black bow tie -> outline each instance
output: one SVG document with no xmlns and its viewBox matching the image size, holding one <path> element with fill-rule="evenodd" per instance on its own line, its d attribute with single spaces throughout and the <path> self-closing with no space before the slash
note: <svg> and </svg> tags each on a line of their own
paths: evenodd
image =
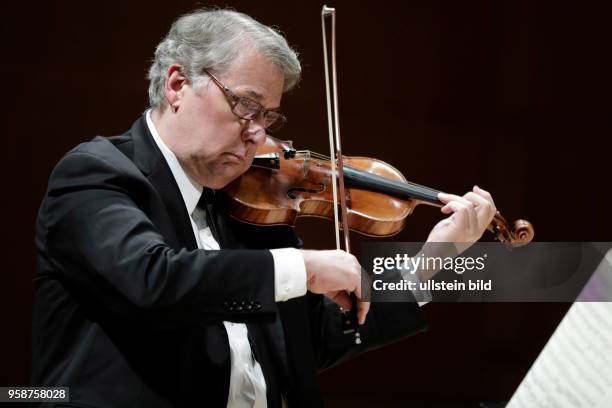
<svg viewBox="0 0 612 408">
<path fill-rule="evenodd" d="M 215 199 L 215 191 L 212 189 L 205 187 L 204 187 L 200 198 L 197 205 L 199 207 L 206 209 L 207 205 L 209 204 L 213 204 Z"/>
</svg>

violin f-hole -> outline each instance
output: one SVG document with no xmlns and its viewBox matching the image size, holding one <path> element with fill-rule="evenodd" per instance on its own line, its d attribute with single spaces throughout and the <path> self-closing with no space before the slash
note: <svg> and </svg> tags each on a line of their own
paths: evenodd
<svg viewBox="0 0 612 408">
<path fill-rule="evenodd" d="M 288 189 L 287 194 L 291 199 L 296 199 L 298 195 L 301 195 L 298 193 L 307 193 L 316 194 L 321 193 L 325 191 L 325 185 L 322 183 L 318 183 L 318 189 L 302 187 L 295 187 Z"/>
</svg>

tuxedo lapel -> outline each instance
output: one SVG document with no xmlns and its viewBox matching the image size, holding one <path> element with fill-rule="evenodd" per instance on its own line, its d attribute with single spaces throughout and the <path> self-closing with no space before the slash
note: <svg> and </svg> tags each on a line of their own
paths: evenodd
<svg viewBox="0 0 612 408">
<path fill-rule="evenodd" d="M 156 225 L 167 240 L 168 245 L 176 249 L 185 248 L 192 250 L 198 249 L 191 223 L 190 216 L 187 212 L 180 190 L 166 161 L 154 140 L 149 130 L 144 115 L 135 122 L 130 131 L 133 145 L 133 149 L 130 153 L 135 164 L 155 188 L 163 205 L 157 205 L 149 210 L 153 212 L 159 211 L 154 217 Z M 219 374 L 219 378 L 212 382 L 220 385 L 209 396 L 210 405 L 221 406 L 226 403 L 229 390 L 230 367 L 230 351 L 226 331 L 222 322 L 204 325 L 201 331 L 193 331 L 191 335 L 184 338 L 181 348 L 177 356 L 182 366 L 190 366 L 194 364 L 194 358 L 202 369 L 193 373 L 191 377 L 182 379 L 185 390 L 194 390 L 211 383 L 211 379 L 206 377 L 208 372 L 206 367 L 213 367 Z"/>
<path fill-rule="evenodd" d="M 144 114 L 132 125 L 131 133 L 134 146 L 134 162 L 147 177 L 160 196 L 168 213 L 173 215 L 169 225 L 164 225 L 176 236 L 175 248 L 183 247 L 192 250 L 197 248 L 192 226 L 181 193 L 169 167 L 161 152 L 155 142 L 147 126 Z"/>
<path fill-rule="evenodd" d="M 134 147 L 133 154 L 134 162 L 157 190 L 169 214 L 180 214 L 171 219 L 168 226 L 176 237 L 178 246 L 195 250 L 197 246 L 190 220 L 178 186 L 167 163 L 149 131 L 144 115 L 136 121 L 131 130 Z M 289 372 L 285 335 L 282 321 L 278 315 L 274 322 L 265 324 L 247 324 L 249 339 L 253 351 L 262 368 L 266 380 L 268 406 L 281 408 L 282 402 L 281 393 L 285 394 L 289 386 Z M 237 221 L 224 214 L 219 206 L 219 199 L 213 203 L 206 205 L 207 221 L 212 224 L 215 237 L 222 249 L 242 249 L 254 247 L 253 240 L 257 240 L 260 235 L 265 239 L 271 230 L 251 226 Z"/>
</svg>

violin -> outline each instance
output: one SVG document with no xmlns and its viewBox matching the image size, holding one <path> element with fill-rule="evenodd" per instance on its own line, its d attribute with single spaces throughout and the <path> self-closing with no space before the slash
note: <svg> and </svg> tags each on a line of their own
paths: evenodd
<svg viewBox="0 0 612 408">
<path fill-rule="evenodd" d="M 223 206 L 229 215 L 243 222 L 259 225 L 294 225 L 299 216 L 311 216 L 333 219 L 334 213 L 332 163 L 329 157 L 307 150 L 295 150 L 291 141 L 283 141 L 268 135 L 265 143 L 258 149 L 250 169 L 224 189 Z M 346 203 L 348 226 L 350 230 L 373 237 L 383 237 L 395 235 L 404 228 L 407 219 L 417 205 L 424 204 L 439 207 L 443 205 L 437 198 L 439 191 L 409 181 L 395 168 L 389 164 L 373 158 L 343 156 L 344 199 Z M 511 247 L 517 247 L 528 243 L 534 238 L 534 228 L 528 221 L 520 219 L 509 224 L 498 210 L 488 228 L 498 240 Z"/>
<path fill-rule="evenodd" d="M 299 216 L 313 216 L 333 219 L 335 223 L 336 248 L 341 250 L 340 235 L 341 228 L 344 236 L 344 250 L 350 253 L 349 230 L 377 237 L 394 235 L 403 229 L 407 218 L 420 203 L 441 207 L 437 190 L 410 182 L 394 167 L 380 160 L 364 157 L 349 157 L 342 154 L 338 103 L 335 30 L 336 24 L 336 9 L 323 5 L 321 15 L 330 151 L 329 157 L 311 151 L 294 149 L 291 141 L 283 141 L 268 135 L 264 144 L 258 149 L 250 169 L 226 187 L 223 195 L 226 213 L 243 222 L 260 225 L 294 225 Z M 524 245 L 533 239 L 534 229 L 528 221 L 519 220 L 510 225 L 498 211 L 488 228 L 502 242 L 511 247 Z M 344 333 L 353 335 L 355 344 L 361 344 L 360 331 L 357 322 L 357 297 L 351 293 L 352 308 L 342 313 Z M 326 21 L 331 17 L 331 70 L 328 61 L 327 32 Z"/>
<path fill-rule="evenodd" d="M 299 216 L 311 216 L 335 219 L 336 247 L 340 249 L 339 230 L 343 230 L 345 251 L 350 252 L 349 230 L 376 237 L 392 236 L 402 230 L 407 218 L 420 203 L 439 207 L 443 205 L 437 198 L 439 191 L 410 182 L 394 167 L 382 161 L 366 157 L 349 157 L 342 154 L 340 138 L 336 59 L 336 9 L 323 5 L 321 12 L 322 31 L 327 101 L 330 153 L 329 157 L 307 150 L 295 150 L 291 141 L 283 141 L 268 135 L 264 144 L 259 147 L 249 170 L 225 187 L 224 206 L 229 215 L 243 222 L 260 225 L 294 225 Z M 488 228 L 502 242 L 511 247 L 520 246 L 530 242 L 534 235 L 534 228 L 527 220 L 517 220 L 511 226 L 498 211 Z M 331 17 L 332 24 L 331 71 L 328 62 L 327 31 L 326 19 Z"/>
</svg>

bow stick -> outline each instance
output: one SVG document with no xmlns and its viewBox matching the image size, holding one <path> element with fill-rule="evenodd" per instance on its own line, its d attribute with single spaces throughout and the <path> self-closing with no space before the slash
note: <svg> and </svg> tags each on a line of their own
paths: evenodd
<svg viewBox="0 0 612 408">
<path fill-rule="evenodd" d="M 335 9 L 324 5 L 321 12 L 326 90 L 328 126 L 330 153 L 330 163 L 332 178 L 332 184 L 335 233 L 337 249 L 341 249 L 340 238 L 340 230 L 338 210 L 338 200 L 340 203 L 345 252 L 350 253 L 350 245 L 349 228 L 344 181 L 343 162 L 340 133 L 337 86 L 336 51 L 336 13 Z M 360 344 L 361 340 L 357 320 L 357 304 L 355 295 L 351 293 L 352 306 L 350 313 L 343 313 L 343 326 L 347 328 L 344 333 L 354 333 L 355 339 L 355 344 Z M 327 40 L 326 17 L 331 16 L 331 61 L 333 100 L 333 117 L 332 114 L 332 96 L 330 96 L 330 85 Z"/>
</svg>

